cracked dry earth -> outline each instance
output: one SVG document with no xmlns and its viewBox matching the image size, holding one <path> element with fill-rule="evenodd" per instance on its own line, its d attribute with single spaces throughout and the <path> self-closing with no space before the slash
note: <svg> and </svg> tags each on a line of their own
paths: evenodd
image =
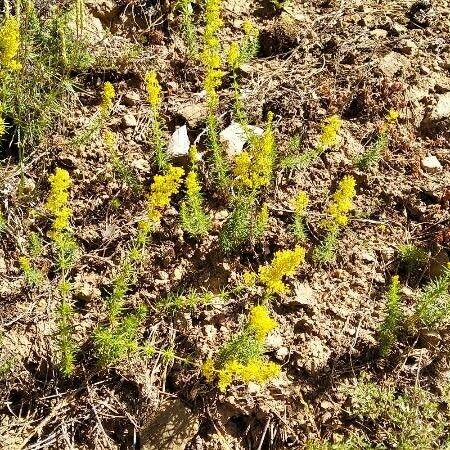
<svg viewBox="0 0 450 450">
<path fill-rule="evenodd" d="M 292 1 L 280 10 L 267 1 L 225 0 L 223 6 L 224 29 L 221 36 L 225 46 L 239 35 L 243 21 L 250 18 L 261 30 L 259 56 L 241 69 L 242 93 L 251 124 L 263 126 L 267 113 L 272 110 L 280 154 L 286 153 L 291 136 L 299 135 L 304 149 L 314 144 L 324 119 L 336 113 L 344 120 L 338 145 L 321 156 L 306 170 L 280 170 L 266 198 L 270 209 L 269 229 L 261 242 L 226 257 L 219 252 L 217 234 L 227 215 L 226 205 L 210 183 L 205 183 L 207 206 L 213 221 L 213 232 L 199 243 L 182 232 L 178 219 L 179 197 L 172 203 L 150 245 L 129 300 L 130 309 L 144 302 L 151 310 L 144 332 L 162 346 L 173 345 L 177 354 L 200 362 L 241 328 L 250 306 L 259 300 L 250 293 L 221 304 L 166 314 L 154 307 L 160 298 L 198 286 L 216 293 L 237 281 L 243 272 L 270 261 L 275 251 L 292 247 L 290 198 L 301 188 L 310 194 L 310 208 L 306 222 L 311 245 L 319 241 L 319 226 L 330 194 L 344 174 L 352 174 L 357 182 L 357 195 L 349 226 L 341 234 L 335 263 L 318 267 L 309 257 L 290 281 L 290 293 L 276 298 L 271 307 L 280 326 L 268 337 L 268 356 L 282 365 L 282 376 L 265 386 L 234 384 L 224 394 L 203 379 L 197 368 L 176 361 L 167 365 L 160 357 L 149 361 L 135 356 L 111 369 L 99 369 L 93 362 L 90 333 L 104 316 L 104 304 L 114 269 L 145 206 L 145 196 L 128 191 L 114 172 L 108 153 L 100 141 L 75 151 L 66 143 L 95 113 L 103 81 L 112 81 L 119 96 L 108 126 L 118 132 L 120 153 L 139 181 L 148 186 L 155 172 L 145 134 L 149 116 L 143 79 L 146 70 L 156 69 L 164 91 L 163 113 L 168 137 L 180 126 L 187 125 L 188 137 L 202 148 L 205 138 L 205 108 L 201 68 L 187 54 L 180 35 L 179 18 L 167 4 L 134 1 L 86 0 L 93 50 L 109 66 L 80 75 L 78 101 L 62 126 L 25 160 L 25 191 L 19 195 L 20 169 L 13 157 L 4 157 L 0 167 L 1 206 L 9 225 L 0 242 L 1 362 L 13 359 L 13 370 L 1 378 L 0 449 L 264 449 L 303 448 L 307 439 L 321 437 L 333 440 L 355 426 L 345 414 L 346 397 L 337 387 L 351 383 L 364 371 L 378 380 L 396 379 L 400 385 L 419 384 L 433 387 L 437 380 L 450 377 L 447 334 L 425 342 L 403 340 L 390 358 L 378 358 L 378 331 L 383 312 L 384 293 L 393 274 L 401 273 L 405 296 L 441 271 L 449 259 L 450 231 L 450 1 L 440 0 L 418 10 L 413 1 Z M 47 176 L 57 167 L 67 168 L 73 180 L 71 199 L 75 236 L 83 252 L 74 272 L 75 332 L 82 355 L 74 378 L 64 379 L 53 364 L 56 299 L 51 293 L 52 275 L 49 249 L 40 262 L 49 279 L 49 289 L 28 289 L 19 270 L 20 245 L 31 230 L 47 233 L 50 222 L 40 214 L 48 191 Z M 357 170 L 352 161 L 372 143 L 390 107 L 401 114 L 391 134 L 389 146 L 376 168 Z M 419 275 L 409 276 L 399 262 L 398 245 L 412 242 L 426 250 L 429 262 Z M 219 89 L 222 129 L 231 123 L 232 92 L 229 80 Z M 142 48 L 136 58 L 123 57 L 137 41 Z M 207 154 L 201 165 L 206 172 Z"/>
</svg>

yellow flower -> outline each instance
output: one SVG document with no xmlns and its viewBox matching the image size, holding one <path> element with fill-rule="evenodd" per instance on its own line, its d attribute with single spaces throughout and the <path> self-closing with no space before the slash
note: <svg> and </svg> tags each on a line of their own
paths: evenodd
<svg viewBox="0 0 450 450">
<path fill-rule="evenodd" d="M 244 272 L 242 276 L 243 278 L 243 282 L 244 286 L 249 287 L 253 287 L 255 284 L 257 279 L 257 275 L 255 272 L 247 271 L 245 272 Z"/>
<path fill-rule="evenodd" d="M 394 109 L 390 109 L 387 115 L 386 116 L 386 120 L 388 123 L 392 123 L 396 121 L 398 119 L 399 115 L 398 111 L 397 111 Z"/>
<path fill-rule="evenodd" d="M 156 71 L 151 71 L 146 73 L 145 80 L 145 84 L 148 97 L 147 96 L 148 102 L 152 108 L 153 111 L 156 111 L 160 106 L 162 102 L 162 92 L 161 87 L 157 79 Z"/>
<path fill-rule="evenodd" d="M 333 115 L 327 119 L 325 123 L 322 127 L 322 133 L 320 137 L 320 145 L 324 148 L 328 148 L 333 146 L 337 144 L 338 140 L 338 133 L 340 129 L 342 123 L 338 115 Z"/>
<path fill-rule="evenodd" d="M 102 101 L 100 107 L 100 111 L 102 116 L 105 117 L 110 113 L 113 103 L 113 101 L 115 97 L 115 90 L 113 85 L 109 82 L 105 82 L 104 84 L 102 97 Z"/>
<path fill-rule="evenodd" d="M 269 293 L 287 293 L 287 288 L 283 282 L 283 277 L 294 275 L 299 265 L 302 264 L 305 258 L 305 249 L 297 245 L 294 250 L 283 250 L 277 251 L 271 264 L 264 266 L 259 269 L 259 281 L 265 284 Z"/>
<path fill-rule="evenodd" d="M 227 59 L 228 65 L 234 70 L 238 69 L 239 64 L 240 56 L 240 50 L 238 42 L 234 42 L 229 46 L 227 54 Z"/>
<path fill-rule="evenodd" d="M 5 134 L 6 130 L 6 125 L 3 117 L 0 116 L 0 138 Z"/>
<path fill-rule="evenodd" d="M 191 198 L 195 197 L 201 191 L 201 187 L 198 181 L 198 177 L 196 172 L 194 171 L 190 171 L 187 176 L 186 178 L 186 182 L 187 196 Z"/>
<path fill-rule="evenodd" d="M 117 134 L 108 129 L 104 132 L 103 139 L 104 143 L 108 149 L 113 150 L 117 142 Z"/>
<path fill-rule="evenodd" d="M 243 381 L 247 383 L 250 382 L 254 382 L 259 384 L 263 384 L 270 380 L 280 375 L 281 369 L 279 365 L 272 362 L 258 359 L 253 359 L 246 364 L 240 366 L 236 374 Z"/>
<path fill-rule="evenodd" d="M 245 187 L 252 189 L 258 189 L 269 184 L 272 178 L 275 159 L 275 138 L 272 124 L 273 114 L 269 112 L 267 127 L 262 137 L 253 136 L 250 151 L 244 151 L 235 157 L 235 165 L 234 169 L 235 181 L 238 186 Z"/>
<path fill-rule="evenodd" d="M 206 378 L 207 382 L 211 382 L 215 378 L 215 374 L 216 372 L 213 360 L 209 358 L 202 363 L 201 367 L 201 371 L 202 375 Z"/>
<path fill-rule="evenodd" d="M 156 223 L 160 218 L 160 214 L 159 210 L 167 206 L 170 202 L 172 195 L 178 192 L 180 185 L 182 176 L 184 175 L 184 170 L 179 167 L 169 166 L 166 175 L 155 175 L 154 180 L 150 188 L 150 193 L 148 198 L 147 211 L 147 217 L 151 223 Z"/>
<path fill-rule="evenodd" d="M 20 70 L 22 67 L 20 63 L 16 59 L 20 46 L 20 26 L 16 17 L 7 17 L 4 21 L 0 28 L 0 65 L 6 69 L 15 70 Z"/>
<path fill-rule="evenodd" d="M 308 194 L 304 191 L 299 191 L 296 196 L 293 203 L 294 204 L 295 214 L 299 216 L 303 215 L 309 203 L 309 198 Z"/>
<path fill-rule="evenodd" d="M 250 312 L 249 322 L 249 326 L 255 333 L 256 338 L 260 341 L 264 341 L 266 338 L 269 332 L 276 328 L 278 325 L 277 321 L 271 318 L 268 311 L 266 307 L 262 305 L 259 305 L 252 308 Z"/>
<path fill-rule="evenodd" d="M 347 225 L 348 219 L 347 213 L 353 208 L 353 198 L 356 194 L 356 182 L 353 176 L 345 176 L 340 182 L 337 190 L 333 195 L 333 199 L 328 208 L 327 212 L 331 218 L 323 221 L 323 227 L 331 231 L 335 230 L 339 227 Z"/>
<path fill-rule="evenodd" d="M 54 174 L 49 176 L 49 180 L 51 187 L 49 197 L 46 203 L 46 208 L 54 217 L 53 227 L 54 231 L 60 231 L 69 227 L 69 220 L 72 213 L 71 209 L 67 205 L 69 197 L 69 189 L 71 185 L 71 182 L 69 174 L 66 170 L 57 168 Z"/>
</svg>

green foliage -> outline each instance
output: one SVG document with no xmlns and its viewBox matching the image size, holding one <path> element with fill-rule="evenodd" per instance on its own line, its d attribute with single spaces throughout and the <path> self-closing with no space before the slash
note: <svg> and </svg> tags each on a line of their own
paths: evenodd
<svg viewBox="0 0 450 450">
<path fill-rule="evenodd" d="M 0 100 L 4 116 L 8 118 L 11 128 L 10 138 L 18 145 L 19 156 L 22 160 L 24 148 L 33 148 L 51 127 L 64 117 L 63 111 L 68 108 L 73 91 L 74 79 L 72 73 L 85 65 L 87 52 L 85 47 L 69 29 L 67 13 L 58 7 L 53 8 L 51 15 L 45 16 L 37 13 L 33 4 L 30 0 L 20 12 L 18 41 L 19 47 L 15 68 L 10 65 L 7 69 L 3 70 L 0 79 Z M 3 17 L 1 23 L 9 19 Z"/>
<path fill-rule="evenodd" d="M 393 276 L 388 291 L 386 294 L 385 313 L 385 317 L 380 329 L 380 352 L 382 356 L 387 356 L 397 339 L 399 329 L 403 316 L 401 306 L 400 285 L 398 276 Z"/>
<path fill-rule="evenodd" d="M 186 46 L 188 50 L 190 56 L 194 56 L 198 50 L 198 46 L 196 28 L 194 20 L 194 14 L 191 0 L 179 0 L 177 4 L 177 8 L 181 15 L 181 27 L 183 39 Z"/>
<path fill-rule="evenodd" d="M 417 270 L 424 266 L 428 260 L 428 256 L 426 252 L 422 249 L 414 244 L 402 244 L 398 246 L 398 250 L 401 263 L 408 271 L 412 272 Z"/>
<path fill-rule="evenodd" d="M 226 253 L 230 253 L 238 248 L 243 244 L 248 241 L 251 235 L 251 215 L 254 204 L 254 196 L 242 194 L 237 194 L 233 200 L 232 210 L 230 215 L 222 227 L 219 236 L 219 242 L 222 250 Z"/>
<path fill-rule="evenodd" d="M 7 225 L 7 221 L 4 215 L 0 209 L 0 235 L 2 234 L 6 231 Z"/>
<path fill-rule="evenodd" d="M 429 450 L 441 448 L 440 443 L 448 430 L 448 424 L 447 419 L 442 412 L 436 399 L 428 392 L 419 388 L 409 388 L 402 394 L 397 394 L 391 386 L 380 386 L 368 380 L 368 376 L 363 376 L 355 386 L 347 387 L 343 389 L 350 397 L 352 401 L 351 415 L 356 417 L 364 423 L 371 426 L 371 440 L 374 447 L 355 447 L 358 448 L 394 448 L 404 450 L 411 450 L 420 449 Z"/>
<path fill-rule="evenodd" d="M 314 248 L 313 253 L 313 259 L 315 262 L 323 264 L 332 262 L 335 258 L 335 252 L 337 243 L 338 235 L 337 229 L 336 231 L 327 233 L 322 243 L 318 246 Z"/>
<path fill-rule="evenodd" d="M 33 287 L 42 285 L 43 280 L 43 275 L 40 270 L 33 266 L 29 258 L 25 256 L 21 256 L 19 259 L 19 266 L 23 273 L 26 284 Z"/>
<path fill-rule="evenodd" d="M 377 165 L 388 145 L 389 140 L 387 134 L 381 134 L 376 140 L 369 148 L 367 151 L 360 155 L 355 159 L 354 164 L 361 170 L 367 170 Z"/>
<path fill-rule="evenodd" d="M 444 270 L 443 274 L 436 279 L 429 282 L 418 295 L 416 304 L 415 317 L 423 327 L 433 328 L 442 324 L 447 321 L 450 315 L 450 295 L 449 291 L 450 287 L 450 263 Z"/>
<path fill-rule="evenodd" d="M 141 305 L 135 314 L 129 314 L 123 317 L 121 321 L 114 326 L 100 326 L 95 331 L 93 337 L 96 355 L 99 361 L 102 366 L 107 366 L 118 362 L 124 358 L 129 354 L 133 353 L 139 350 L 139 330 L 147 314 L 147 308 Z"/>
<path fill-rule="evenodd" d="M 217 294 L 210 292 L 199 292 L 192 290 L 185 294 L 171 294 L 165 298 L 159 301 L 157 307 L 162 310 L 176 311 L 190 309 L 195 309 L 200 306 L 205 306 L 221 304 L 228 299 L 230 293 L 223 291 Z"/>
<path fill-rule="evenodd" d="M 251 237 L 254 242 L 258 242 L 264 235 L 267 229 L 269 217 L 269 211 L 268 204 L 264 203 L 256 215 L 253 225 L 251 229 Z"/>
<path fill-rule="evenodd" d="M 198 179 L 197 164 L 197 151 L 195 147 L 192 147 L 190 153 L 192 168 L 186 178 L 186 195 L 180 206 L 180 216 L 182 228 L 188 233 L 193 236 L 203 236 L 207 234 L 211 226 L 211 221 L 204 209 L 203 202 L 203 197 L 201 193 L 201 185 Z"/>
</svg>

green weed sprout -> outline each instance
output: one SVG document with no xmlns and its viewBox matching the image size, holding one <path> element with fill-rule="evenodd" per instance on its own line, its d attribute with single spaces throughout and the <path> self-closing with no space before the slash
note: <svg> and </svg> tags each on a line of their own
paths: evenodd
<svg viewBox="0 0 450 450">
<path fill-rule="evenodd" d="M 207 235 L 211 227 L 211 221 L 204 208 L 203 203 L 203 197 L 201 193 L 201 185 L 198 179 L 198 172 L 197 165 L 198 155 L 196 146 L 192 146 L 189 153 L 191 164 L 191 169 L 186 178 L 186 195 L 180 206 L 180 216 L 182 228 L 189 234 L 195 237 L 199 237 Z"/>
<path fill-rule="evenodd" d="M 68 376 L 73 373 L 76 348 L 73 338 L 73 309 L 70 297 L 71 285 L 69 281 L 69 274 L 75 263 L 78 251 L 78 247 L 73 237 L 71 230 L 69 221 L 72 213 L 68 203 L 69 199 L 69 189 L 71 185 L 71 180 L 68 172 L 63 169 L 57 168 L 54 174 L 49 176 L 49 180 L 51 187 L 50 193 L 45 206 L 48 212 L 53 216 L 52 229 L 49 234 L 52 240 L 56 251 L 57 263 L 60 274 L 60 279 L 58 287 L 61 302 L 58 308 L 58 341 L 60 357 L 59 362 L 60 369 L 64 375 Z"/>
<path fill-rule="evenodd" d="M 292 226 L 292 231 L 297 242 L 304 242 L 307 237 L 305 229 L 304 220 L 306 210 L 308 206 L 309 200 L 308 194 L 304 191 L 299 191 L 295 197 L 293 201 L 294 213 L 294 220 Z"/>
<path fill-rule="evenodd" d="M 356 180 L 351 176 L 344 176 L 340 183 L 337 190 L 333 195 L 332 200 L 327 209 L 328 218 L 322 221 L 322 228 L 327 231 L 324 241 L 319 246 L 314 249 L 313 256 L 314 260 L 321 263 L 326 263 L 333 260 L 335 256 L 335 249 L 339 233 L 342 228 L 348 224 L 348 213 L 353 207 L 353 198 L 356 194 Z"/>
<path fill-rule="evenodd" d="M 270 317 L 268 310 L 265 306 L 260 305 L 252 308 L 250 312 L 248 322 L 242 331 L 228 342 L 219 352 L 215 360 L 209 358 L 202 364 L 201 371 L 209 383 L 217 380 L 220 391 L 225 392 L 229 385 L 236 379 L 241 380 L 245 383 L 254 382 L 263 385 L 280 374 L 280 366 L 268 360 L 264 357 L 265 345 L 266 338 L 270 331 L 277 327 L 278 323 Z"/>
<path fill-rule="evenodd" d="M 388 147 L 389 141 L 389 134 L 393 126 L 398 118 L 399 114 L 395 109 L 391 109 L 386 116 L 384 122 L 381 127 L 379 134 L 376 140 L 365 153 L 361 154 L 355 159 L 354 163 L 360 170 L 367 170 L 377 164 Z"/>
<path fill-rule="evenodd" d="M 179 0 L 177 4 L 177 8 L 181 15 L 181 27 L 183 39 L 186 46 L 188 50 L 190 56 L 196 55 L 198 47 L 196 28 L 194 21 L 194 14 L 191 0 Z"/>
<path fill-rule="evenodd" d="M 204 87 L 206 95 L 208 111 L 207 120 L 207 134 L 209 147 L 212 153 L 212 159 L 213 171 L 218 183 L 221 188 L 227 188 L 229 184 L 228 176 L 229 168 L 222 148 L 219 140 L 217 115 L 218 111 L 219 99 L 217 88 L 221 85 L 222 79 L 225 74 L 221 69 L 221 46 L 218 33 L 224 24 L 220 17 L 221 9 L 221 0 L 206 0 L 205 7 L 206 21 L 204 35 L 204 47 L 201 57 L 205 70 Z"/>
<path fill-rule="evenodd" d="M 19 258 L 19 265 L 24 275 L 25 281 L 29 286 L 40 286 L 44 280 L 44 276 L 42 272 L 38 269 L 36 260 L 41 254 L 43 246 L 41 239 L 37 233 L 31 232 L 28 238 L 27 252 L 27 256 L 24 255 Z"/>
<path fill-rule="evenodd" d="M 107 129 L 103 135 L 103 141 L 108 151 L 112 165 L 115 171 L 123 182 L 131 189 L 136 192 L 142 191 L 142 187 L 131 169 L 120 157 L 117 150 L 117 137 L 116 133 L 112 132 L 111 130 Z"/>
<path fill-rule="evenodd" d="M 428 256 L 426 252 L 422 249 L 414 244 L 402 244 L 398 246 L 398 250 L 401 263 L 407 270 L 411 272 L 415 271 L 424 266 L 428 260 Z"/>
<path fill-rule="evenodd" d="M 341 128 L 342 122 L 339 116 L 334 115 L 325 120 L 325 121 L 322 125 L 322 132 L 315 147 L 297 155 L 290 155 L 284 158 L 281 162 L 281 167 L 291 169 L 304 169 L 308 167 L 320 156 L 329 149 L 335 146 L 338 142 L 338 134 Z"/>
<path fill-rule="evenodd" d="M 147 99 L 150 106 L 150 124 L 151 144 L 152 142 L 156 162 L 158 169 L 164 172 L 166 171 L 169 165 L 170 159 L 165 147 L 163 139 L 162 121 L 160 114 L 160 109 L 162 102 L 162 91 L 156 75 L 156 71 L 149 71 L 145 77 L 145 83 L 147 94 Z"/>
<path fill-rule="evenodd" d="M 269 216 L 269 208 L 267 203 L 263 203 L 260 209 L 256 215 L 252 233 L 252 238 L 254 242 L 259 241 L 264 235 L 266 231 L 268 226 Z"/>
<path fill-rule="evenodd" d="M 417 300 L 415 313 L 415 317 L 421 325 L 427 328 L 434 328 L 448 320 L 450 313 L 450 264 L 448 264 L 443 273 L 436 279 L 429 282 L 422 290 L 419 294 Z"/>
<path fill-rule="evenodd" d="M 102 96 L 100 105 L 96 114 L 91 120 L 89 124 L 73 139 L 72 144 L 75 146 L 80 146 L 85 145 L 97 135 L 105 125 L 113 109 L 114 101 L 116 95 L 114 86 L 109 82 L 105 82 L 103 86 Z"/>
<path fill-rule="evenodd" d="M 400 287 L 399 276 L 393 276 L 388 290 L 386 294 L 385 307 L 385 317 L 380 328 L 380 352 L 383 357 L 387 356 L 390 352 L 398 337 L 399 328 L 403 317 L 401 305 Z"/>
</svg>

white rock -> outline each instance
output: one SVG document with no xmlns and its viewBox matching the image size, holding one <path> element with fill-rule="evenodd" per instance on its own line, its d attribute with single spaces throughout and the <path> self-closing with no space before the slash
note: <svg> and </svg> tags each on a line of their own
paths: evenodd
<svg viewBox="0 0 450 450">
<path fill-rule="evenodd" d="M 131 114 L 125 114 L 122 118 L 122 125 L 127 128 L 133 128 L 137 126 L 137 120 L 135 116 Z"/>
<path fill-rule="evenodd" d="M 248 141 L 247 134 L 245 130 L 240 124 L 236 122 L 232 122 L 229 126 L 220 133 L 219 138 L 222 144 L 225 151 L 230 158 L 234 157 L 242 152 L 245 145 Z M 249 125 L 251 126 L 248 127 L 251 132 L 260 137 L 264 132 L 264 130 L 258 127 Z"/>
<path fill-rule="evenodd" d="M 168 154 L 173 157 L 182 157 L 187 156 L 189 151 L 190 145 L 190 141 L 187 132 L 187 128 L 185 124 L 184 126 L 177 128 L 170 138 L 168 146 Z"/>
<path fill-rule="evenodd" d="M 386 30 L 382 29 L 375 29 L 371 31 L 370 30 L 370 35 L 376 38 L 386 38 L 388 33 Z"/>
<path fill-rule="evenodd" d="M 433 173 L 438 172 L 442 170 L 442 166 L 440 162 L 437 158 L 436 156 L 432 155 L 425 157 L 421 160 L 421 166 L 424 171 L 428 173 Z"/>
</svg>

